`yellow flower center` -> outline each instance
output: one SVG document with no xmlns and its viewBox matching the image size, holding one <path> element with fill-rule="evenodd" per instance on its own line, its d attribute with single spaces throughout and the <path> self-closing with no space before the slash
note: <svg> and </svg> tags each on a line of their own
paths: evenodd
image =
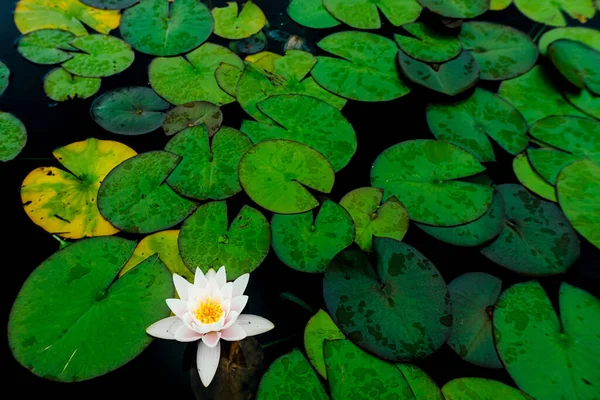
<svg viewBox="0 0 600 400">
<path fill-rule="evenodd" d="M 220 303 L 216 299 L 208 298 L 203 301 L 199 303 L 198 307 L 195 311 L 195 316 L 197 320 L 204 324 L 212 324 L 218 322 L 221 318 L 223 314 L 223 309 Z"/>
</svg>

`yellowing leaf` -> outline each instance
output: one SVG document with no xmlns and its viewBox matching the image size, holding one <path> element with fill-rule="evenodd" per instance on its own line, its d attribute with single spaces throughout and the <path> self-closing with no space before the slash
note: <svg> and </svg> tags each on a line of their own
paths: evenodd
<svg viewBox="0 0 600 400">
<path fill-rule="evenodd" d="M 76 142 L 55 150 L 53 155 L 69 172 L 53 167 L 41 167 L 30 172 L 23 182 L 21 189 L 21 198 L 25 211 L 32 221 L 48 232 L 67 238 L 76 239 L 88 236 L 103 236 L 115 234 L 119 231 L 101 216 L 97 207 L 96 200 L 101 181 L 115 166 L 137 154 L 134 150 L 121 143 L 91 138 L 80 142 Z"/>
</svg>

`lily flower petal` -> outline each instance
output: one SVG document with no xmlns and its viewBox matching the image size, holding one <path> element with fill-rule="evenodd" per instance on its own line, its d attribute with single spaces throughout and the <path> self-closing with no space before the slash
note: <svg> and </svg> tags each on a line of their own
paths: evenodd
<svg viewBox="0 0 600 400">
<path fill-rule="evenodd" d="M 179 299 L 166 299 L 166 303 L 170 309 L 178 318 L 182 318 L 185 313 L 188 312 L 187 302 L 183 300 Z"/>
<path fill-rule="evenodd" d="M 206 289 L 208 292 L 210 297 L 215 298 L 220 298 L 221 294 L 220 289 L 215 279 L 209 279 Z"/>
<path fill-rule="evenodd" d="M 218 344 L 221 337 L 221 333 L 219 332 L 212 331 L 202 336 L 202 340 L 205 345 L 209 347 L 214 347 Z"/>
<path fill-rule="evenodd" d="M 274 324 L 268 320 L 262 317 L 254 315 L 248 314 L 242 314 L 236 319 L 236 324 L 242 327 L 246 332 L 248 336 L 252 336 L 264 333 L 274 328 Z"/>
<path fill-rule="evenodd" d="M 210 268 L 205 275 L 208 280 L 215 277 L 216 273 L 214 269 L 212 268 Z"/>
<path fill-rule="evenodd" d="M 186 326 L 182 324 L 182 326 L 176 331 L 174 336 L 176 341 L 183 342 L 190 342 L 195 341 L 200 339 L 203 335 L 195 331 L 190 329 Z"/>
<path fill-rule="evenodd" d="M 204 274 L 200 268 L 196 268 L 195 276 L 194 281 L 194 285 L 200 288 L 205 288 L 208 282 L 208 281 Z"/>
<path fill-rule="evenodd" d="M 233 288 L 232 297 L 242 296 L 248 284 L 249 279 L 250 275 L 246 273 L 237 278 L 233 283 Z"/>
<path fill-rule="evenodd" d="M 233 312 L 230 312 L 224 322 L 223 328 L 221 329 L 225 329 L 229 327 L 236 322 L 237 318 L 239 317 L 239 313 L 235 311 L 231 311 Z"/>
<path fill-rule="evenodd" d="M 221 291 L 222 301 L 230 300 L 232 297 L 233 288 L 233 284 L 232 282 L 228 282 L 223 286 L 221 287 Z"/>
<path fill-rule="evenodd" d="M 245 307 L 248 301 L 248 296 L 244 295 L 240 296 L 237 296 L 231 300 L 230 308 L 230 312 L 235 311 L 241 314 L 241 313 Z"/>
<path fill-rule="evenodd" d="M 247 337 L 247 333 L 240 325 L 234 324 L 229 327 L 220 331 L 221 335 L 221 339 L 229 341 L 237 341 L 242 340 Z"/>
<path fill-rule="evenodd" d="M 221 347 L 220 345 L 211 348 L 205 345 L 203 341 L 199 341 L 198 345 L 196 361 L 197 363 L 197 368 L 201 381 L 205 387 L 208 387 L 215 375 L 219 364 Z"/>
<path fill-rule="evenodd" d="M 222 266 L 217 272 L 215 276 L 215 279 L 217 283 L 220 288 L 224 286 L 226 283 L 227 282 L 226 277 L 226 270 L 225 266 Z"/>
<path fill-rule="evenodd" d="M 191 285 L 186 279 L 179 275 L 175 274 L 173 274 L 173 280 L 175 288 L 180 299 L 187 301 L 188 297 L 188 288 L 193 285 Z"/>
<path fill-rule="evenodd" d="M 183 322 L 176 316 L 171 316 L 158 321 L 151 325 L 146 329 L 147 334 L 157 338 L 165 339 L 170 340 L 175 340 L 174 334 L 179 328 L 179 327 L 183 326 Z"/>
</svg>

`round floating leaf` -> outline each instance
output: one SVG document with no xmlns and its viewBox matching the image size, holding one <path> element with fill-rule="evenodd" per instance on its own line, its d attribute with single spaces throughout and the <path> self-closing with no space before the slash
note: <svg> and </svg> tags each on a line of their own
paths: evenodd
<svg viewBox="0 0 600 400">
<path fill-rule="evenodd" d="M 135 49 L 143 53 L 160 56 L 171 56 L 180 54 L 194 49 L 207 40 L 213 30 L 213 19 L 209 10 L 203 3 L 197 0 L 179 0 L 172 2 L 168 0 L 141 0 L 139 4 L 126 10 L 123 14 L 120 29 L 122 37 Z"/>
<path fill-rule="evenodd" d="M 214 33 L 218 36 L 228 39 L 241 39 L 249 37 L 261 31 L 267 22 L 263 11 L 255 4 L 250 0 L 242 5 L 242 9 L 238 12 L 238 5 L 236 1 L 228 2 L 226 7 L 216 7 L 212 9 L 212 15 L 214 19 Z"/>
<path fill-rule="evenodd" d="M 501 196 L 496 193 L 493 198 L 492 204 L 483 216 L 473 221 L 466 224 L 452 227 L 440 227 L 421 224 L 417 224 L 417 226 L 432 236 L 444 242 L 459 246 L 468 246 L 466 247 L 478 246 L 489 241 L 499 235 L 503 228 L 504 220 L 504 205 Z"/>
<path fill-rule="evenodd" d="M 345 195 L 340 201 L 340 205 L 344 207 L 352 217 L 356 229 L 355 241 L 362 250 L 368 252 L 372 252 L 373 237 L 386 237 L 398 240 L 402 240 L 408 229 L 409 225 L 409 219 L 408 214 L 402 203 L 392 196 L 382 204 L 383 194 L 383 190 L 369 187 L 364 187 L 352 191 Z"/>
<path fill-rule="evenodd" d="M 63 68 L 72 74 L 84 77 L 107 77 L 121 72 L 128 68 L 134 61 L 134 52 L 127 43 L 113 36 L 93 34 L 76 38 L 70 42 L 72 46 L 82 52 L 72 53 L 72 57 L 61 65 Z"/>
<path fill-rule="evenodd" d="M 400 50 L 398 53 L 398 58 L 403 75 L 413 82 L 417 84 L 438 92 L 453 96 L 470 88 L 476 84 L 479 79 L 479 68 L 475 59 L 470 52 L 462 51 L 459 56 L 449 61 L 439 65 L 431 65 L 421 62 L 410 57 Z"/>
<path fill-rule="evenodd" d="M 456 36 L 440 32 L 426 24 L 422 22 L 415 22 L 401 26 L 409 35 L 401 35 L 395 34 L 394 37 L 400 49 L 406 54 L 412 58 L 425 62 L 432 63 L 439 63 L 447 61 L 459 55 L 462 47 L 460 42 Z"/>
<path fill-rule="evenodd" d="M 228 279 L 234 279 L 257 268 L 268 254 L 271 240 L 271 232 L 268 222 L 261 212 L 251 207 L 244 205 L 239 213 L 234 219 L 230 226 L 228 226 L 227 206 L 225 201 L 206 203 L 199 207 L 184 223 L 181 229 L 179 240 L 179 248 L 181 256 L 187 266 L 191 269 L 199 267 L 206 273 L 209 268 L 218 268 L 223 265 L 227 267 Z"/>
<path fill-rule="evenodd" d="M 134 268 L 134 267 L 155 254 L 157 254 L 161 260 L 172 274 L 177 274 L 191 281 L 194 279 L 194 275 L 187 267 L 184 263 L 179 253 L 178 240 L 180 230 L 166 230 L 149 235 L 143 238 L 137 245 L 131 257 L 119 273 L 120 277 Z"/>
<path fill-rule="evenodd" d="M 530 281 L 512 286 L 502 294 L 494 314 L 494 334 L 498 352 L 508 372 L 520 388 L 538 399 L 556 400 L 569 398 L 590 399 L 597 397 L 600 383 L 600 371 L 597 367 L 600 354 L 598 338 L 600 334 L 600 301 L 591 294 L 565 283 L 561 285 L 559 298 L 560 320 L 544 290 L 537 281 Z"/>
<path fill-rule="evenodd" d="M 246 54 L 250 55 L 258 53 L 264 50 L 267 46 L 267 37 L 262 31 L 247 38 L 230 42 L 228 47 L 233 51 L 238 54 Z"/>
<path fill-rule="evenodd" d="M 121 238 L 108 237 L 88 239 L 76 242 L 52 255 L 31 273 L 19 292 L 11 311 L 8 324 L 9 345 L 17 361 L 38 376 L 51 380 L 65 382 L 83 381 L 105 374 L 120 367 L 135 357 L 149 345 L 152 339 L 144 330 L 147 326 L 168 315 L 169 311 L 164 299 L 173 296 L 173 287 L 170 274 L 156 255 L 142 263 L 121 279 L 115 280 L 119 271 L 132 253 L 135 243 Z"/>
<path fill-rule="evenodd" d="M 379 29 L 382 25 L 379 14 L 380 11 L 390 22 L 394 26 L 398 26 L 415 21 L 420 15 L 422 8 L 415 0 L 323 0 L 323 4 L 327 11 L 335 18 L 352 27 L 358 29 Z"/>
<path fill-rule="evenodd" d="M 320 273 L 325 271 L 333 258 L 341 251 L 350 245 L 354 241 L 355 232 L 352 219 L 348 212 L 339 204 L 326 200 L 322 205 L 315 219 L 313 215 L 313 211 L 309 211 L 305 213 L 290 215 L 275 214 L 271 221 L 273 235 L 272 246 L 277 256 L 283 263 L 292 268 L 302 272 Z"/>
<path fill-rule="evenodd" d="M 44 29 L 59 29 L 69 31 L 78 36 L 87 35 L 87 31 L 84 24 L 98 32 L 106 34 L 119 26 L 121 16 L 119 10 L 106 11 L 87 6 L 78 0 L 20 0 L 16 6 L 14 18 L 15 23 L 19 31 L 24 34 L 34 31 Z"/>
<path fill-rule="evenodd" d="M 490 368 L 503 368 L 494 346 L 491 316 L 501 291 L 502 282 L 494 276 L 478 272 L 474 272 L 461 275 L 448 284 L 452 302 L 453 325 L 448 342 L 449 346 L 464 360 L 479 366 Z"/>
<path fill-rule="evenodd" d="M 577 87 L 588 90 L 595 95 L 600 95 L 600 70 L 598 67 L 600 64 L 600 52 L 595 50 L 587 45 L 580 42 L 564 39 L 559 39 L 551 43 L 548 47 L 547 54 L 554 65 L 561 73 L 564 77 Z"/>
<path fill-rule="evenodd" d="M 491 0 L 490 3 L 490 10 L 497 11 L 503 10 L 507 8 L 508 6 L 512 4 L 513 0 Z"/>
<path fill-rule="evenodd" d="M 556 204 L 542 200 L 529 193 L 524 187 L 514 184 L 505 184 L 496 187 L 504 200 L 506 217 L 504 228 L 498 237 L 491 243 L 481 250 L 482 254 L 494 262 L 513 271 L 527 275 L 540 276 L 559 274 L 564 273 L 579 257 L 580 245 L 576 234 Z"/>
<path fill-rule="evenodd" d="M 257 104 L 257 108 L 268 117 L 279 125 L 272 125 L 246 120 L 242 122 L 241 131 L 248 135 L 254 143 L 271 139 L 288 139 L 303 143 L 318 151 L 326 157 L 336 172 L 346 166 L 356 151 L 357 147 L 356 135 L 352 126 L 340 111 L 323 101 L 316 98 L 302 95 L 274 95 Z"/>
<path fill-rule="evenodd" d="M 409 140 L 386 149 L 375 161 L 371 171 L 371 185 L 385 190 L 385 199 L 395 195 L 406 208 L 411 219 L 417 222 L 439 226 L 454 226 L 473 221 L 483 215 L 488 209 L 492 201 L 493 188 L 485 185 L 457 180 L 480 173 L 485 169 L 470 153 L 446 142 L 430 140 Z"/>
<path fill-rule="evenodd" d="M 469 18 L 474 18 L 484 13 L 489 10 L 490 2 L 489 0 L 448 0 L 444 1 L 434 0 L 418 0 L 421 5 L 435 13 L 445 17 L 458 19 Z"/>
<path fill-rule="evenodd" d="M 209 102 L 201 101 L 194 102 L 183 104 L 172 109 L 168 112 L 163 122 L 163 128 L 167 136 L 171 136 L 185 129 L 203 124 L 205 124 L 211 137 L 218 131 L 221 126 L 223 119 L 223 114 L 218 106 Z"/>
<path fill-rule="evenodd" d="M 446 383 L 442 388 L 443 395 L 446 400 L 463 400 L 467 399 L 490 400 L 502 399 L 505 400 L 534 400 L 532 397 L 521 391 L 511 387 L 503 383 L 489 379 L 477 378 L 458 378 Z"/>
<path fill-rule="evenodd" d="M 241 188 L 237 172 L 240 160 L 246 151 L 252 147 L 250 139 L 240 132 L 232 128 L 222 127 L 209 144 L 209 136 L 206 126 L 200 125 L 183 131 L 173 137 L 165 147 L 165 150 L 178 155 L 182 157 L 182 161 L 168 177 L 167 182 L 175 191 L 184 196 L 202 200 L 212 199 L 219 200 L 230 197 L 240 192 Z"/>
<path fill-rule="evenodd" d="M 77 50 L 68 43 L 75 38 L 74 34 L 68 31 L 53 29 L 43 29 L 26 34 L 19 39 L 17 46 L 17 50 L 23 57 L 32 62 L 45 65 L 54 64 L 58 64 L 71 58 L 72 54 L 65 50 L 73 51 Z"/>
<path fill-rule="evenodd" d="M 212 43 L 205 43 L 197 49 L 185 55 L 185 57 L 157 58 L 152 61 L 149 68 L 149 74 L 150 84 L 157 93 L 173 104 L 178 105 L 196 101 L 207 101 L 219 105 L 231 103 L 234 99 L 218 87 L 215 77 L 215 71 L 221 63 L 226 63 L 243 69 L 243 62 L 237 55 L 226 48 Z"/>
<path fill-rule="evenodd" d="M 551 79 L 546 73 L 541 65 L 537 65 L 524 75 L 502 82 L 498 91 L 498 94 L 514 106 L 523 116 L 529 125 L 545 117 L 552 115 L 562 115 L 585 116 L 567 102 L 553 84 Z"/>
<path fill-rule="evenodd" d="M 304 335 L 304 342 L 306 353 L 310 362 L 315 369 L 323 378 L 327 379 L 327 376 L 323 346 L 326 340 L 344 339 L 345 337 L 333 321 L 327 312 L 320 309 L 317 313 L 310 318 L 305 328 Z"/>
<path fill-rule="evenodd" d="M 79 0 L 83 3 L 97 9 L 112 10 L 118 10 L 127 8 L 134 4 L 140 0 Z"/>
<path fill-rule="evenodd" d="M 330 193 L 334 183 L 334 173 L 331 165 L 324 156 L 315 150 L 301 143 L 288 140 L 265 140 L 256 145 L 245 153 L 239 164 L 239 179 L 244 190 L 250 198 L 262 207 L 273 212 L 283 214 L 291 214 L 305 212 L 317 207 L 319 203 L 308 190 L 307 188 L 324 193 Z"/>
<path fill-rule="evenodd" d="M 396 63 L 397 46 L 394 42 L 384 37 L 370 33 L 353 31 L 333 33 L 317 43 L 320 48 L 339 57 L 337 58 L 322 56 L 318 56 L 318 62 L 311 71 L 311 75 L 319 85 L 336 94 L 353 100 L 374 102 L 392 100 L 406 95 L 410 90 L 399 78 Z"/>
<path fill-rule="evenodd" d="M 88 78 L 76 76 L 71 74 L 62 68 L 56 68 L 48 73 L 44 78 L 44 92 L 49 98 L 55 101 L 61 102 L 76 98 L 83 99 L 89 98 L 99 91 L 101 84 L 101 78 Z"/>
<path fill-rule="evenodd" d="M 0 97 L 4 92 L 9 84 L 10 72 L 9 68 L 2 62 L 0 60 Z"/>
<path fill-rule="evenodd" d="M 528 126 L 521 114 L 509 103 L 497 95 L 484 89 L 476 88 L 473 94 L 467 98 L 451 104 L 443 103 L 430 103 L 427 107 L 427 121 L 430 129 L 437 139 L 447 141 L 471 152 L 481 161 L 496 161 L 492 145 L 488 137 L 489 136 L 504 149 L 511 154 L 516 154 L 524 150 L 528 143 L 527 131 Z"/>
<path fill-rule="evenodd" d="M 546 181 L 534 170 L 525 153 L 521 153 L 513 159 L 513 170 L 520 183 L 528 189 L 545 199 L 555 202 L 557 202 L 557 196 L 556 198 L 555 188 Z"/>
<path fill-rule="evenodd" d="M 516 7 L 526 16 L 534 21 L 553 26 L 566 26 L 567 24 L 564 14 L 568 15 L 571 18 L 579 20 L 581 23 L 585 23 L 587 19 L 593 18 L 595 14 L 595 9 L 592 0 L 556 0 L 540 2 L 537 0 L 514 0 Z"/>
<path fill-rule="evenodd" d="M 585 159 L 573 163 L 563 169 L 560 174 L 557 181 L 557 190 L 559 203 L 569 221 L 577 231 L 596 247 L 600 248 L 600 167 L 591 160 Z"/>
<path fill-rule="evenodd" d="M 399 369 L 395 366 L 365 352 L 359 348 L 348 339 L 340 340 L 325 340 L 324 345 L 325 360 L 327 367 L 327 372 L 329 379 L 329 384 L 332 400 L 359 399 L 402 399 L 415 398 L 406 394 L 411 392 L 410 387 Z"/>
<path fill-rule="evenodd" d="M 324 6 L 322 0 L 292 0 L 287 9 L 288 14 L 291 19 L 300 25 L 315 29 L 321 29 L 334 27 L 340 25 L 340 22 L 333 17 L 331 15 Z"/>
<path fill-rule="evenodd" d="M 277 56 L 276 58 L 269 55 L 257 59 L 256 63 L 246 60 L 246 66 L 237 84 L 236 97 L 242 108 L 250 115 L 258 121 L 272 124 L 276 124 L 257 108 L 257 104 L 273 95 L 282 94 L 302 94 L 314 97 L 324 101 L 336 108 L 341 110 L 347 101 L 331 93 L 319 86 L 312 77 L 307 76 L 309 72 L 317 62 L 317 58 L 307 52 L 298 50 L 289 50 L 284 57 Z"/>
<path fill-rule="evenodd" d="M 317 375 L 302 353 L 298 349 L 294 349 L 293 351 L 282 356 L 275 360 L 268 369 L 261 381 L 256 397 L 257 400 L 268 400 L 287 397 L 293 399 L 329 400 L 329 396 L 326 393 Z"/>
<path fill-rule="evenodd" d="M 520 31 L 509 26 L 486 22 L 467 22 L 462 25 L 459 38 L 463 48 L 471 53 L 479 65 L 480 75 L 481 80 L 502 80 L 512 78 L 524 74 L 534 66 L 538 57 L 537 47 L 529 36 Z"/>
<path fill-rule="evenodd" d="M 402 373 L 409 385 L 412 393 L 416 399 L 441 400 L 445 400 L 440 389 L 430 376 L 428 375 L 422 370 L 416 366 L 411 364 L 401 363 L 403 364 L 396 364 L 396 366 Z"/>
<path fill-rule="evenodd" d="M 73 143 L 55 150 L 53 155 L 69 172 L 53 167 L 43 167 L 33 170 L 23 181 L 20 192 L 25 211 L 32 221 L 50 233 L 72 239 L 77 239 L 88 236 L 100 236 L 111 235 L 119 231 L 101 216 L 96 203 L 100 184 L 111 170 L 124 161 L 136 155 L 135 151 L 127 146 L 117 142 L 92 139 Z"/>
<path fill-rule="evenodd" d="M 196 207 L 195 203 L 181 197 L 166 184 L 165 180 L 181 161 L 181 157 L 171 153 L 160 151 L 153 151 L 138 155 L 120 164 L 108 174 L 103 181 L 98 194 L 98 207 L 103 216 L 116 227 L 130 233 L 148 233 L 170 228 L 179 223 L 192 213 Z"/>
<path fill-rule="evenodd" d="M 543 34 L 540 38 L 538 44 L 540 53 L 545 56 L 546 54 L 548 46 L 553 42 L 560 39 L 566 39 L 583 43 L 600 52 L 600 31 L 592 28 L 578 27 L 565 27 L 563 28 L 559 28 L 553 29 Z"/>
<path fill-rule="evenodd" d="M 600 96 L 595 96 L 588 91 L 583 89 L 576 93 L 568 92 L 564 93 L 565 98 L 567 99 L 569 103 L 586 114 L 600 121 Z"/>
<path fill-rule="evenodd" d="M 439 348 L 446 341 L 452 321 L 450 295 L 443 279 L 433 264 L 415 249 L 401 242 L 387 238 L 374 238 L 374 247 L 378 259 L 377 272 L 364 253 L 358 250 L 345 250 L 336 257 L 327 269 L 323 285 L 323 292 L 328 311 L 338 326 L 353 342 L 385 359 L 399 361 L 425 357 Z M 333 377 L 328 373 L 331 382 Z"/>
<path fill-rule="evenodd" d="M 126 87 L 107 92 L 95 100 L 90 109 L 90 113 L 95 122 L 108 131 L 116 134 L 129 135 L 139 135 L 151 132 L 159 128 L 162 124 L 165 117 L 165 112 L 170 106 L 151 89 L 146 87 Z"/>
<path fill-rule="evenodd" d="M 27 141 L 27 133 L 26 128 L 22 122 L 12 114 L 0 111 L 0 161 L 5 162 L 14 159 L 23 149 Z"/>
<path fill-rule="evenodd" d="M 561 170 L 567 165 L 579 159 L 588 157 L 600 164 L 600 122 L 585 118 L 552 116 L 538 121 L 530 127 L 530 135 L 548 148 L 528 149 L 528 156 L 532 165 L 539 174 L 550 183 L 554 185 Z"/>
</svg>

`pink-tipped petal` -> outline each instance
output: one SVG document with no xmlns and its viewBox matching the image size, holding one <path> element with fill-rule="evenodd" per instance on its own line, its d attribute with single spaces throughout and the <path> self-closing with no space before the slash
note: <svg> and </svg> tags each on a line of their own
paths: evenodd
<svg viewBox="0 0 600 400">
<path fill-rule="evenodd" d="M 237 341 L 242 340 L 247 337 L 247 333 L 242 327 L 236 324 L 234 324 L 229 327 L 220 331 L 221 335 L 221 339 L 228 341 Z"/>
<path fill-rule="evenodd" d="M 225 329 L 229 327 L 234 323 L 235 323 L 239 315 L 239 313 L 235 311 L 231 311 L 227 316 L 224 322 L 222 329 Z"/>
<path fill-rule="evenodd" d="M 215 277 L 216 273 L 214 269 L 212 268 L 210 268 L 205 275 L 208 280 Z"/>
<path fill-rule="evenodd" d="M 173 280 L 175 288 L 180 299 L 184 300 L 184 301 L 188 299 L 188 288 L 193 285 L 191 285 L 186 279 L 179 275 L 175 274 L 173 274 Z"/>
<path fill-rule="evenodd" d="M 180 342 L 190 342 L 195 341 L 201 339 L 203 335 L 195 331 L 190 329 L 187 326 L 183 325 L 175 332 L 174 339 Z"/>
<path fill-rule="evenodd" d="M 214 347 L 218 344 L 221 337 L 221 333 L 219 332 L 212 331 L 202 336 L 202 340 L 205 345 L 209 347 Z"/>
<path fill-rule="evenodd" d="M 215 279 L 220 289 L 222 287 L 226 284 L 227 281 L 226 278 L 226 270 L 225 266 L 222 266 L 217 272 L 215 276 Z"/>
<path fill-rule="evenodd" d="M 215 375 L 219 364 L 221 347 L 220 345 L 211 348 L 207 346 L 201 341 L 198 344 L 196 361 L 197 363 L 197 368 L 202 384 L 206 387 L 208 387 Z"/>
<path fill-rule="evenodd" d="M 175 340 L 175 333 L 182 325 L 183 327 L 183 322 L 178 317 L 174 316 L 172 317 L 168 317 L 158 321 L 147 328 L 146 331 L 151 336 L 158 338 L 170 340 Z"/>
<path fill-rule="evenodd" d="M 236 319 L 236 324 L 242 327 L 246 332 L 248 336 L 252 336 L 264 333 L 274 328 L 274 324 L 268 320 L 262 317 L 254 315 L 248 314 L 242 314 Z"/>
<path fill-rule="evenodd" d="M 248 296 L 244 295 L 240 296 L 238 296 L 233 298 L 231 301 L 230 308 L 230 312 L 235 311 L 241 314 L 241 313 L 245 307 L 248 301 Z"/>
<path fill-rule="evenodd" d="M 194 285 L 200 288 L 205 288 L 208 282 L 208 281 L 200 268 L 196 268 L 195 276 L 194 281 Z"/>
<path fill-rule="evenodd" d="M 183 300 L 179 299 L 166 299 L 166 302 L 171 311 L 178 317 L 181 318 L 188 312 L 187 302 Z"/>
<path fill-rule="evenodd" d="M 233 283 L 233 286 L 232 297 L 235 297 L 243 295 L 244 291 L 245 291 L 248 284 L 250 275 L 246 273 L 237 278 Z"/>
</svg>

